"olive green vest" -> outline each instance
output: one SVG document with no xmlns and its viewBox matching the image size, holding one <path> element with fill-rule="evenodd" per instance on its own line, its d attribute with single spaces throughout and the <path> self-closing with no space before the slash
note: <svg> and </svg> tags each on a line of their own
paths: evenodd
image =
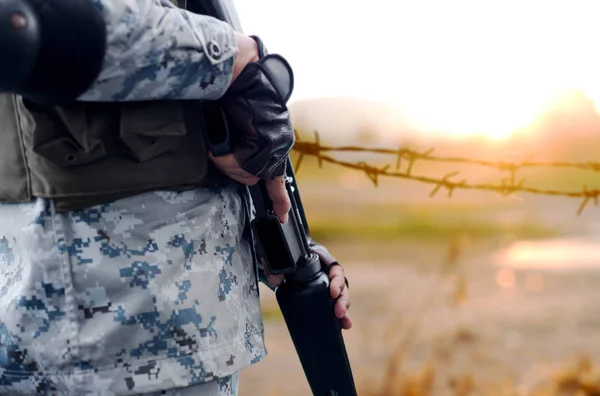
<svg viewBox="0 0 600 396">
<path fill-rule="evenodd" d="M 156 189 L 181 190 L 204 185 L 208 182 L 207 149 L 201 122 L 198 102 L 168 101 L 123 103 L 74 103 L 66 106 L 49 108 L 24 101 L 22 97 L 0 93 L 0 202 L 25 202 L 35 197 L 52 198 L 58 211 L 75 210 Z"/>
<path fill-rule="evenodd" d="M 57 211 L 77 210 L 144 192 L 161 189 L 179 191 L 205 185 L 218 175 L 208 164 L 207 149 L 198 101 L 160 101 L 125 103 L 76 103 L 59 107 L 47 107 L 26 101 L 22 97 L 9 94 L 0 94 L 0 202 L 16 203 L 29 201 L 36 197 L 53 199 Z M 186 0 L 171 0 L 177 5 L 185 8 Z"/>
</svg>

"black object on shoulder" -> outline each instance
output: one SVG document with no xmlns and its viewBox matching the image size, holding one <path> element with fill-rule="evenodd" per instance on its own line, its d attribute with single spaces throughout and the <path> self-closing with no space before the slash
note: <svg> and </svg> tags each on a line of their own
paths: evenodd
<svg viewBox="0 0 600 396">
<path fill-rule="evenodd" d="M 23 0 L 6 0 L 0 2 L 0 91 L 12 91 L 21 88 L 25 83 L 35 66 L 41 46 L 41 35 L 39 23 L 36 12 L 28 2 Z"/>
<path fill-rule="evenodd" d="M 107 35 L 106 24 L 101 11 L 91 0 L 0 0 L 0 91 L 15 93 L 46 104 L 57 104 L 74 100 L 84 93 L 99 76 L 103 64 L 107 43 Z"/>
</svg>

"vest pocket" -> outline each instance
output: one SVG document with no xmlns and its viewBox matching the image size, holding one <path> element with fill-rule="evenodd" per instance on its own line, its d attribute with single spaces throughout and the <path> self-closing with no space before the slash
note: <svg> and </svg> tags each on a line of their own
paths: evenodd
<svg viewBox="0 0 600 396">
<path fill-rule="evenodd" d="M 113 156 L 126 156 L 139 163 L 147 162 L 166 153 L 177 151 L 181 146 L 182 137 L 186 134 L 183 105 L 175 101 L 103 103 L 89 103 L 77 102 L 64 106 L 49 108 L 26 100 L 24 104 L 36 124 L 32 139 L 33 152 L 60 168 L 70 168 L 88 164 Z"/>
<path fill-rule="evenodd" d="M 70 168 L 95 162 L 108 156 L 105 137 L 110 137 L 109 132 L 116 124 L 113 110 L 109 104 L 96 104 L 92 106 L 88 106 L 82 103 L 75 103 L 64 106 L 52 108 L 41 106 L 29 101 L 24 101 L 24 105 L 32 117 L 35 123 L 32 139 L 33 151 L 37 154 L 60 168 Z"/>
<path fill-rule="evenodd" d="M 142 163 L 153 159 L 165 153 L 177 151 L 181 146 L 182 138 L 186 133 L 183 105 L 175 101 L 152 102 L 133 102 L 121 104 L 120 131 L 120 139 L 127 149 L 130 155 L 137 161 Z"/>
</svg>

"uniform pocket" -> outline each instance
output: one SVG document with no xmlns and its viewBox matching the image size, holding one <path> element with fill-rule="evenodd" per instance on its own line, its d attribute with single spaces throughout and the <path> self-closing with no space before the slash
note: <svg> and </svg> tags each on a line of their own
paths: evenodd
<svg viewBox="0 0 600 396">
<path fill-rule="evenodd" d="M 158 102 L 136 102 L 122 104 L 120 122 L 120 140 L 126 147 L 130 155 L 139 162 L 146 162 L 168 152 L 178 151 L 182 143 L 182 138 L 186 133 L 183 105 L 175 101 L 160 101 Z"/>
</svg>

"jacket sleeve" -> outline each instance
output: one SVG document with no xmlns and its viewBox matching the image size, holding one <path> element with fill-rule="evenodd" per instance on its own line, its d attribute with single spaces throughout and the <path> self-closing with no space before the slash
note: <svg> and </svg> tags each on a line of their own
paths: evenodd
<svg viewBox="0 0 600 396">
<path fill-rule="evenodd" d="M 234 31 L 228 24 L 209 16 L 195 14 L 177 7 L 168 0 L 93 0 L 102 13 L 107 24 L 108 36 L 107 49 L 99 79 L 77 100 L 84 101 L 133 101 L 175 99 L 201 99 L 212 100 L 220 98 L 228 88 L 232 77 L 234 57 L 237 47 Z"/>
</svg>

